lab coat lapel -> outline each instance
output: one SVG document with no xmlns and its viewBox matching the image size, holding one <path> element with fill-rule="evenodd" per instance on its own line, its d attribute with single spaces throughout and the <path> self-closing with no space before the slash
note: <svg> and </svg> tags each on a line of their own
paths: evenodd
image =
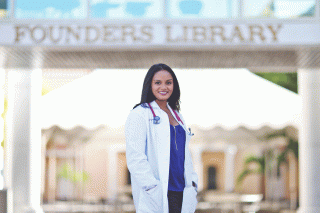
<svg viewBox="0 0 320 213">
<path fill-rule="evenodd" d="M 156 115 L 160 117 L 160 123 L 158 124 L 153 124 L 152 120 L 150 124 L 153 128 L 154 137 L 157 141 L 157 149 L 158 159 L 159 171 L 160 179 L 164 184 L 165 187 L 162 189 L 167 190 L 168 182 L 169 171 L 170 153 L 170 125 L 169 118 L 166 112 L 163 111 L 154 100 L 150 104 L 152 107 Z M 153 117 L 152 112 L 150 112 L 152 116 L 153 119 Z"/>
</svg>

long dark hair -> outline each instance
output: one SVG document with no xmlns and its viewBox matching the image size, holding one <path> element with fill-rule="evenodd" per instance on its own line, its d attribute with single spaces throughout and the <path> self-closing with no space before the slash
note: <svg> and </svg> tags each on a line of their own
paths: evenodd
<svg viewBox="0 0 320 213">
<path fill-rule="evenodd" d="M 174 88 L 172 93 L 168 100 L 170 107 L 174 110 L 180 111 L 180 89 L 178 81 L 173 71 L 169 66 L 165 64 L 159 63 L 160 64 L 155 64 L 151 66 L 146 75 L 144 80 L 142 92 L 141 99 L 140 103 L 136 104 L 133 108 L 133 109 L 141 104 L 142 104 L 143 107 L 148 107 L 147 104 L 155 100 L 156 100 L 156 98 L 153 93 L 151 85 L 154 74 L 159 71 L 164 70 L 169 72 L 173 78 L 173 80 Z"/>
</svg>

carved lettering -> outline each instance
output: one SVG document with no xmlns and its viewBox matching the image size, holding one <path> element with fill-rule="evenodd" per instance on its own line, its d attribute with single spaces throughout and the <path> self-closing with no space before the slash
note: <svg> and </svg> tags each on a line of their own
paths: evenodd
<svg viewBox="0 0 320 213">
<path fill-rule="evenodd" d="M 81 28 L 79 25 L 77 28 L 78 31 L 77 32 L 75 31 L 74 30 L 72 27 L 68 26 L 66 28 L 65 26 L 66 32 L 66 42 L 69 43 L 71 39 L 70 36 L 71 35 L 74 39 L 75 37 L 76 41 L 80 41 L 80 34 Z"/>
<path fill-rule="evenodd" d="M 145 42 L 149 42 L 153 39 L 153 35 L 152 33 L 153 27 L 151 26 L 142 26 L 141 29 L 141 33 L 142 35 L 146 35 L 147 38 L 145 39 L 140 39 Z"/>
<path fill-rule="evenodd" d="M 233 33 L 230 39 L 229 40 L 230 42 L 234 42 L 232 41 L 236 38 L 240 39 L 238 40 L 242 42 L 244 41 L 244 38 L 239 27 L 239 26 L 236 25 L 233 30 Z"/>
<path fill-rule="evenodd" d="M 175 43 L 180 41 L 182 40 L 181 36 L 180 38 L 178 37 L 174 39 L 172 37 L 171 32 L 172 34 L 171 28 L 173 27 L 169 26 L 166 26 L 166 41 L 169 42 L 173 42 Z"/>
<path fill-rule="evenodd" d="M 25 30 L 23 32 L 22 29 L 30 30 L 28 26 L 16 26 L 15 29 L 16 34 L 15 39 L 15 43 L 19 43 L 21 40 L 25 35 Z"/>
<path fill-rule="evenodd" d="M 119 27 L 115 26 L 104 26 L 104 30 L 103 39 L 104 42 L 115 42 L 119 40 L 120 39 L 117 39 L 114 35 L 115 30 L 119 29 Z"/>
<path fill-rule="evenodd" d="M 278 41 L 278 35 L 279 31 L 282 27 L 282 25 L 280 24 L 278 24 L 276 29 L 274 29 L 272 25 L 268 25 L 268 28 L 271 32 L 273 36 L 273 40 L 274 42 Z"/>
<path fill-rule="evenodd" d="M 165 35 L 154 35 L 155 26 L 151 25 L 116 25 L 112 26 L 107 25 L 103 26 L 87 25 L 68 25 L 64 26 L 56 25 L 20 25 L 14 26 L 15 30 L 15 35 L 14 42 L 18 44 L 32 42 L 36 44 L 45 42 L 55 44 L 62 44 L 73 43 L 71 44 L 95 43 L 99 44 L 104 42 L 129 44 L 132 43 L 149 43 L 154 40 L 157 42 L 161 41 L 162 36 L 165 36 L 164 44 L 168 44 L 177 43 L 189 45 L 195 45 L 198 43 L 214 43 L 221 45 L 228 43 L 251 42 L 251 44 L 265 42 L 277 42 L 282 28 L 282 24 L 265 25 L 259 24 L 243 25 L 245 24 L 229 26 L 217 25 L 208 26 L 199 24 L 195 25 L 181 25 L 177 24 L 164 26 Z M 158 32 L 163 32 L 159 30 Z"/>
<path fill-rule="evenodd" d="M 131 37 L 133 42 L 134 41 L 138 40 L 138 39 L 135 35 L 135 28 L 132 26 L 122 26 L 122 40 L 123 42 L 126 41 L 126 37 Z"/>
<path fill-rule="evenodd" d="M 206 28 L 204 27 L 198 26 L 194 26 L 193 29 L 193 41 L 196 42 L 204 42 L 206 39 Z"/>
<path fill-rule="evenodd" d="M 265 41 L 265 36 L 263 34 L 263 27 L 259 25 L 251 25 L 249 26 L 250 36 L 250 41 L 254 42 L 252 41 L 254 41 L 254 35 L 255 35 L 259 36 L 261 41 Z"/>
<path fill-rule="evenodd" d="M 40 26 L 37 26 L 33 27 L 30 31 L 31 35 L 31 39 L 35 42 L 37 43 L 41 43 L 46 37 L 46 32 L 44 28 Z M 40 35 L 40 37 L 37 36 Z"/>
<path fill-rule="evenodd" d="M 225 30 L 223 26 L 212 26 L 210 27 L 211 31 L 211 42 L 215 42 L 215 36 L 219 36 L 222 41 L 224 42 L 228 39 L 225 36 Z"/>
<path fill-rule="evenodd" d="M 91 26 L 87 26 L 86 29 L 86 42 L 88 43 L 92 43 L 98 40 L 99 38 L 100 33 L 99 33 L 100 31 L 98 27 Z M 92 33 L 90 32 L 93 32 L 95 36 L 92 39 L 91 35 Z"/>
<path fill-rule="evenodd" d="M 55 43 L 59 42 L 62 38 L 62 33 L 63 27 L 60 26 L 57 30 L 58 32 L 58 37 L 56 38 L 54 38 L 54 28 L 55 27 L 51 26 L 49 28 L 49 36 L 50 42 L 51 40 L 54 44 Z"/>
</svg>

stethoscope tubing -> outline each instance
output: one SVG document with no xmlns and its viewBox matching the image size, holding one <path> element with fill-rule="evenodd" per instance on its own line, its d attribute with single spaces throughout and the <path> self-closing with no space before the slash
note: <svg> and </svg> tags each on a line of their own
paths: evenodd
<svg viewBox="0 0 320 213">
<path fill-rule="evenodd" d="M 153 121 L 154 124 L 159 124 L 160 122 L 160 118 L 158 115 L 157 117 L 151 105 L 150 104 L 149 102 L 148 104 L 152 112 L 154 118 Z M 175 115 L 179 122 L 180 121 L 184 126 L 184 124 L 176 112 L 173 110 L 173 111 Z M 187 131 L 189 135 L 193 136 L 194 134 L 195 133 L 191 133 L 191 128 L 189 128 L 189 132 Z"/>
</svg>

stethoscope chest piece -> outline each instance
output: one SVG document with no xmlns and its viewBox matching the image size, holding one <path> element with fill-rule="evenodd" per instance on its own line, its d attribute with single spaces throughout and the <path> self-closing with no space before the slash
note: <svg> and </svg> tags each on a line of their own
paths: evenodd
<svg viewBox="0 0 320 213">
<path fill-rule="evenodd" d="M 159 116 L 155 116 L 153 120 L 154 125 L 155 124 L 159 124 L 160 122 L 160 117 Z"/>
</svg>

